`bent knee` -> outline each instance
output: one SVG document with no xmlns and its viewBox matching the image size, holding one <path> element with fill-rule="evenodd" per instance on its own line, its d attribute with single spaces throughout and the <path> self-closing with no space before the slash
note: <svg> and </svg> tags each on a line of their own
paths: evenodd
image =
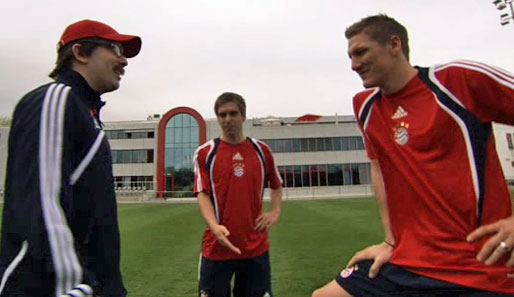
<svg viewBox="0 0 514 297">
<path fill-rule="evenodd" d="M 336 281 L 332 281 L 323 287 L 317 289 L 312 293 L 311 297 L 353 297 L 340 286 Z"/>
<path fill-rule="evenodd" d="M 312 297 L 323 297 L 322 290 L 322 288 L 318 288 L 320 289 L 316 289 L 315 292 L 314 290 L 311 296 Z"/>
</svg>

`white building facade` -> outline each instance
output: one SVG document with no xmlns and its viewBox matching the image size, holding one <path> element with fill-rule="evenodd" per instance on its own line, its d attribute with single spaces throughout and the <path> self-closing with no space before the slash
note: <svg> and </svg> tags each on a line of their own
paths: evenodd
<svg viewBox="0 0 514 297">
<path fill-rule="evenodd" d="M 354 116 L 321 116 L 308 114 L 300 117 L 247 119 L 244 125 L 245 136 L 259 139 L 267 143 L 274 153 L 275 162 L 284 181 L 284 199 L 305 198 L 316 198 L 368 196 L 372 194 L 370 174 L 370 163 L 365 150 L 362 136 Z M 177 107 L 162 115 L 153 115 L 142 121 L 105 122 L 104 129 L 111 145 L 115 186 L 118 196 L 129 195 L 143 195 L 148 198 L 192 197 L 194 175 L 193 170 L 193 153 L 199 145 L 222 134 L 216 119 L 205 119 L 195 110 L 188 107 Z M 494 129 L 498 154 L 508 183 L 514 184 L 514 127 L 495 124 Z M 0 195 L 3 191 L 7 159 L 8 127 L 0 127 Z"/>
</svg>

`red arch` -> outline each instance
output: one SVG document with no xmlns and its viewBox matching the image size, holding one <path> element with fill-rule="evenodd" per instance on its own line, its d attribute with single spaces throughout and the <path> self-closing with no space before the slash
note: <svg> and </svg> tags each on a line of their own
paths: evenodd
<svg viewBox="0 0 514 297">
<path fill-rule="evenodd" d="M 199 143 L 202 144 L 206 142 L 206 123 L 200 113 L 193 109 L 188 107 L 177 107 L 165 113 L 159 123 L 158 129 L 157 166 L 157 170 L 156 174 L 157 180 L 157 198 L 164 198 L 165 184 L 164 166 L 165 156 L 165 144 L 166 126 L 169 120 L 175 115 L 184 113 L 189 115 L 196 119 L 199 125 Z"/>
</svg>

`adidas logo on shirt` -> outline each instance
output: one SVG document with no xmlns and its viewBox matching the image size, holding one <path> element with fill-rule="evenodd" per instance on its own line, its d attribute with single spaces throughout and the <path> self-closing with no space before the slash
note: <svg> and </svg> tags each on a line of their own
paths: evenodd
<svg viewBox="0 0 514 297">
<path fill-rule="evenodd" d="M 394 119 L 399 119 L 404 117 L 408 115 L 407 111 L 404 110 L 402 106 L 398 106 L 398 107 L 396 111 L 391 118 Z"/>
<path fill-rule="evenodd" d="M 233 156 L 232 160 L 233 158 L 233 161 L 242 161 L 243 159 L 243 158 L 239 152 L 238 152 Z"/>
</svg>

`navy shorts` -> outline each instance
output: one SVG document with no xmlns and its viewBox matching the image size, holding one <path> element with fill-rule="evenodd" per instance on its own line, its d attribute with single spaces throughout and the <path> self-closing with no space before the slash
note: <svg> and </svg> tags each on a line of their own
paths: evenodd
<svg viewBox="0 0 514 297">
<path fill-rule="evenodd" d="M 381 268 L 379 273 L 375 278 L 371 279 L 367 276 L 373 261 L 361 261 L 354 266 L 343 270 L 335 279 L 338 284 L 354 297 L 367 296 L 377 296 L 391 297 L 395 296 L 432 297 L 482 297 L 505 296 L 514 296 L 509 294 L 504 294 L 478 290 L 418 275 L 410 272 L 394 264 L 384 264 Z"/>
<path fill-rule="evenodd" d="M 199 283 L 199 297 L 230 297 L 230 285 L 233 276 L 234 278 L 233 297 L 272 297 L 271 282 L 271 271 L 270 266 L 269 253 L 267 252 L 262 255 L 251 259 L 235 260 L 214 261 L 201 257 Z"/>
</svg>

